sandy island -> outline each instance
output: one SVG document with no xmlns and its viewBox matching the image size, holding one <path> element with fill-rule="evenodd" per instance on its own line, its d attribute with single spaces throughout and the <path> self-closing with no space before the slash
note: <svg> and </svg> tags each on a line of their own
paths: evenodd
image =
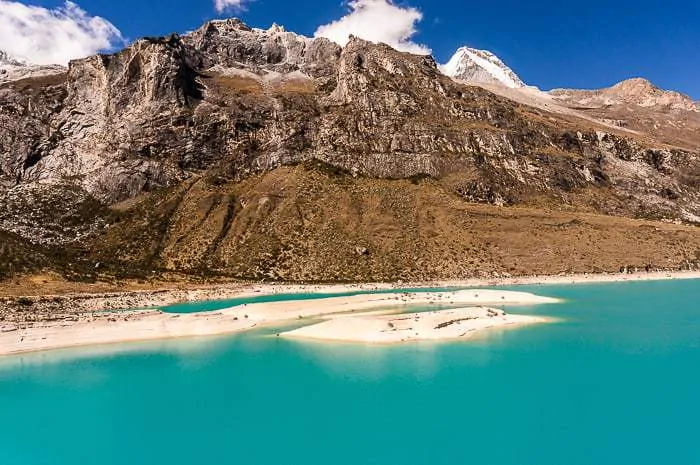
<svg viewBox="0 0 700 465">
<path fill-rule="evenodd" d="M 318 324 L 307 326 L 281 334 L 281 336 L 326 340 L 382 344 L 426 340 L 443 340 L 469 338 L 479 331 L 491 328 L 549 322 L 549 318 L 521 315 L 509 315 L 501 310 L 483 307 L 478 307 L 395 315 L 364 315 L 347 318 L 335 318 Z"/>
<path fill-rule="evenodd" d="M 346 297 L 334 297 L 322 299 L 245 304 L 219 311 L 177 315 L 154 311 L 134 311 L 114 313 L 78 314 L 70 318 L 57 321 L 45 320 L 21 324 L 6 322 L 0 322 L 0 356 L 36 351 L 89 345 L 173 338 L 228 334 L 301 319 L 322 317 L 336 323 L 329 326 L 329 339 L 338 339 L 338 326 L 355 327 L 369 321 L 366 312 L 381 310 L 385 313 L 397 312 L 407 305 L 528 305 L 554 303 L 558 300 L 528 293 L 496 290 L 464 290 L 451 292 L 364 294 Z M 429 333 L 429 325 L 438 326 L 462 313 L 473 320 L 463 320 L 461 328 L 512 324 L 523 317 L 512 316 L 495 318 L 484 309 L 450 310 L 456 314 L 434 312 L 434 316 L 420 319 L 427 326 L 418 333 L 431 338 L 454 338 L 453 332 L 461 326 L 449 325 Z M 353 322 L 354 312 L 361 319 Z M 316 334 L 324 331 L 317 329 L 309 330 Z"/>
</svg>

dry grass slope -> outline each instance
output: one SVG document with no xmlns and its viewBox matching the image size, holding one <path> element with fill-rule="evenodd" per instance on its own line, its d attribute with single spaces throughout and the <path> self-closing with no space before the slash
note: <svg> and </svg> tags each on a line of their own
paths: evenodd
<svg viewBox="0 0 700 465">
<path fill-rule="evenodd" d="M 499 207 L 469 203 L 450 191 L 444 182 L 430 179 L 380 180 L 353 176 L 315 162 L 293 167 L 284 167 L 239 183 L 213 186 L 200 177 L 176 189 L 159 193 L 126 212 L 95 246 L 95 260 L 109 261 L 109 257 L 117 257 L 124 270 L 149 270 L 225 276 L 246 279 L 269 279 L 299 281 L 379 281 L 463 278 L 493 274 L 555 274 L 565 272 L 619 271 L 622 266 L 674 269 L 700 261 L 700 235 L 696 227 L 606 216 L 585 211 L 540 205 L 532 207 Z"/>
</svg>

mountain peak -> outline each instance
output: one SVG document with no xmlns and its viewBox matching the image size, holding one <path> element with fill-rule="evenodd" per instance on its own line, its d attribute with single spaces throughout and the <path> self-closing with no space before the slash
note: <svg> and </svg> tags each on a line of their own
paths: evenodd
<svg viewBox="0 0 700 465">
<path fill-rule="evenodd" d="M 210 27 L 215 27 L 213 28 L 221 27 L 229 29 L 238 29 L 246 31 L 250 31 L 253 29 L 238 18 L 233 17 L 231 18 L 210 20 L 202 26 L 203 28 Z"/>
<path fill-rule="evenodd" d="M 615 92 L 629 94 L 642 94 L 660 92 L 664 92 L 662 90 L 647 79 L 639 77 L 624 80 L 612 86 L 610 90 Z"/>
<path fill-rule="evenodd" d="M 198 51 L 203 59 L 202 66 L 207 69 L 211 67 L 244 69 L 259 75 L 271 72 L 285 74 L 300 71 L 312 75 L 328 72 L 337 58 L 339 46 L 331 43 L 326 39 L 314 39 L 289 31 L 277 23 L 266 29 L 251 27 L 236 18 L 210 21 L 203 26 L 183 36 L 183 42 Z"/>
<path fill-rule="evenodd" d="M 282 33 L 287 32 L 284 26 L 280 25 L 276 24 L 278 23 L 273 23 L 271 27 L 268 30 L 268 32 L 273 33 Z"/>
<path fill-rule="evenodd" d="M 472 48 L 464 46 L 459 48 L 447 64 L 441 66 L 441 71 L 446 75 L 456 79 L 474 83 L 495 84 L 504 86 L 510 88 L 519 88 L 526 87 L 525 83 L 506 65 L 496 55 L 489 51 Z"/>
<path fill-rule="evenodd" d="M 240 19 L 234 17 L 232 18 L 212 20 L 206 23 L 198 30 L 202 30 L 214 32 L 221 34 L 242 34 L 247 33 L 272 35 L 279 34 L 292 34 L 299 37 L 305 37 L 298 34 L 287 31 L 285 27 L 274 22 L 269 29 L 263 29 L 249 26 Z"/>
</svg>

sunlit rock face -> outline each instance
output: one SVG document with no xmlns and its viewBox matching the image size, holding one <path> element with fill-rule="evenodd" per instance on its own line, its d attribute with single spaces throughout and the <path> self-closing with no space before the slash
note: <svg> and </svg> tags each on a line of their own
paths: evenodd
<svg viewBox="0 0 700 465">
<path fill-rule="evenodd" d="M 180 194 L 172 203 L 152 204 L 150 212 L 175 214 L 195 181 L 217 186 L 259 182 L 258 177 L 282 168 L 318 162 L 327 169 L 368 180 L 433 179 L 449 199 L 495 205 L 550 205 L 614 215 L 693 222 L 700 222 L 700 136 L 696 129 L 681 131 L 685 138 L 669 141 L 675 133 L 665 129 L 628 128 L 604 121 L 610 114 L 580 119 L 575 113 L 565 116 L 529 107 L 468 84 L 492 78 L 512 90 L 525 84 L 493 55 L 467 48 L 448 71 L 430 57 L 400 52 L 388 46 L 353 38 L 343 48 L 325 39 L 309 39 L 275 26 L 267 30 L 248 27 L 238 20 L 212 21 L 188 35 L 141 39 L 117 53 L 93 56 L 71 62 L 69 66 L 0 82 L 0 201 L 6 204 L 0 227 L 33 242 L 59 244 L 92 240 L 111 226 L 107 206 L 137 204 L 140 198 L 167 188 Z M 635 101 L 636 108 L 649 109 L 650 102 L 682 112 L 691 108 L 673 95 L 659 94 L 638 81 L 614 92 L 620 102 L 628 102 L 644 88 L 647 96 Z M 223 208 L 222 224 L 239 214 L 242 205 L 224 196 L 209 207 Z M 227 238 L 225 231 L 199 254 L 201 264 Z M 593 96 L 560 92 L 551 94 L 567 104 Z M 56 209 L 56 222 L 49 217 L 54 209 L 38 208 L 40 202 L 53 205 L 61 197 L 66 205 Z M 159 234 L 169 234 L 177 221 L 167 216 Z M 259 210 L 273 209 L 275 196 L 255 204 Z M 28 65 L 3 58 L 4 67 L 24 68 Z M 37 220 L 27 221 L 27 212 L 35 210 Z M 163 241 L 152 253 L 162 253 Z M 693 119 L 682 120 L 693 129 Z"/>
</svg>

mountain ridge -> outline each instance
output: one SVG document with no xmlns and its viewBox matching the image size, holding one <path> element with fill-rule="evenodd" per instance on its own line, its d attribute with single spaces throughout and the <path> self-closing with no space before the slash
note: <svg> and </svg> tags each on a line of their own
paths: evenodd
<svg viewBox="0 0 700 465">
<path fill-rule="evenodd" d="M 65 72 L 66 68 L 60 65 L 36 65 L 24 60 L 12 57 L 4 51 L 0 49 L 0 84 L 19 80 L 32 77 L 40 77 L 58 74 Z"/>
<path fill-rule="evenodd" d="M 673 110 L 700 111 L 700 106 L 688 96 L 679 92 L 670 90 L 663 90 L 645 78 L 631 78 L 619 82 L 608 88 L 588 90 L 570 89 L 553 89 L 548 93 L 561 100 L 581 105 L 602 106 L 631 104 L 644 107 L 665 106 Z"/>
<path fill-rule="evenodd" d="M 700 224 L 700 151 L 693 145 L 620 129 L 575 116 L 526 105 L 443 75 L 433 57 L 409 54 L 353 37 L 344 48 L 326 39 L 307 39 L 275 27 L 266 30 L 251 28 L 238 20 L 211 21 L 190 34 L 141 39 L 120 51 L 72 61 L 65 73 L 0 84 L 0 187 L 0 230 L 13 238 L 9 253 L 17 270 L 28 250 L 36 250 L 36 259 L 22 266 L 29 271 L 52 266 L 64 273 L 89 277 L 101 273 L 138 276 L 166 273 L 231 276 L 249 279 L 327 280 L 381 280 L 465 277 L 488 273 L 556 273 L 563 256 L 577 255 L 575 270 L 616 269 L 614 264 L 662 266 L 667 258 L 673 266 L 696 260 L 693 226 L 672 226 L 668 223 Z M 518 250 L 518 259 L 505 256 L 502 247 Z M 46 250 L 58 246 L 65 256 L 57 258 Z M 669 258 L 653 246 L 664 243 Z M 632 250 L 636 243 L 646 244 L 644 250 Z M 629 247 L 619 245 L 629 233 Z"/>
</svg>

